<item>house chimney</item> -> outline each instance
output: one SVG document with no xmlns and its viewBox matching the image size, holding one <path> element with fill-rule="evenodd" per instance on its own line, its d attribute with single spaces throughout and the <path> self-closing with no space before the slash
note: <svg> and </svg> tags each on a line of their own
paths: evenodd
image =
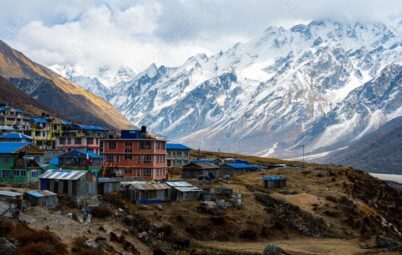
<svg viewBox="0 0 402 255">
<path fill-rule="evenodd" d="M 147 126 L 141 126 L 141 133 L 143 134 L 147 132 L 146 127 Z"/>
</svg>

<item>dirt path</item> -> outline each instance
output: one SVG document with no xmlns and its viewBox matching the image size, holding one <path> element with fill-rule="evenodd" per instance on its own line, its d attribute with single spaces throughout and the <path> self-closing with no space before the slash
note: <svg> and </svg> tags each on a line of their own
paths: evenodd
<svg viewBox="0 0 402 255">
<path fill-rule="evenodd" d="M 300 239 L 284 240 L 274 241 L 270 242 L 279 246 L 292 255 L 316 255 L 320 254 L 335 255 L 362 254 L 368 251 L 360 248 L 357 240 L 326 239 L 319 239 L 310 238 L 306 239 Z M 199 242 L 198 245 L 207 248 L 238 252 L 261 253 L 268 243 L 266 242 L 238 242 L 234 243 L 228 242 Z"/>
</svg>

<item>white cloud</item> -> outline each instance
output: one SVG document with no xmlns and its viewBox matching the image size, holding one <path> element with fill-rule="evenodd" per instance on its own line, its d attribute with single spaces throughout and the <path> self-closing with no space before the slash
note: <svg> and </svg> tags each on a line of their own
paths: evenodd
<svg viewBox="0 0 402 255">
<path fill-rule="evenodd" d="M 402 1 L 354 0 L 251 0 L 247 1 L 237 0 L 195 0 L 191 1 L 175 0 L 120 1 L 116 0 L 105 1 L 99 0 L 62 0 L 58 1 L 42 0 L 30 1 L 12 0 L 0 2 L 0 36 L 13 46 L 22 51 L 35 60 L 46 65 L 59 64 L 77 64 L 93 71 L 100 66 L 130 66 L 140 71 L 152 63 L 174 66 L 180 64 L 189 57 L 200 52 L 210 54 L 229 47 L 239 41 L 245 41 L 261 32 L 271 25 L 290 26 L 298 22 L 306 22 L 313 19 L 328 18 L 341 20 L 350 19 L 360 19 L 383 20 L 388 17 L 401 15 Z"/>
</svg>

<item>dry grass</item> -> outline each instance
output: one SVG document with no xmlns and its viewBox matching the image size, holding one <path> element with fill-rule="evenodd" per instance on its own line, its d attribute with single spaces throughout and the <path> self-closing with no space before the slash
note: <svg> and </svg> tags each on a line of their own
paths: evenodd
<svg viewBox="0 0 402 255">
<path fill-rule="evenodd" d="M 112 215 L 112 211 L 108 208 L 103 206 L 96 206 L 98 207 L 94 207 L 91 212 L 93 217 L 98 218 L 106 218 Z"/>
<path fill-rule="evenodd" d="M 244 155 L 232 153 L 228 153 L 209 151 L 202 151 L 198 152 L 198 150 L 191 150 L 190 152 L 190 156 L 192 159 L 201 158 L 216 158 L 220 159 L 229 158 L 233 158 L 245 160 L 249 161 L 252 164 L 285 164 L 291 166 L 301 166 L 303 162 L 293 161 L 283 160 L 279 159 L 262 157 L 248 155 Z M 317 164 L 307 163 L 306 162 L 306 166 L 314 166 Z"/>
<path fill-rule="evenodd" d="M 63 255 L 68 253 L 66 247 L 54 233 L 45 230 L 41 230 L 37 231 L 30 228 L 24 223 L 15 223 L 9 220 L 0 217 L 0 233 L 2 237 L 14 238 L 19 242 L 19 246 L 18 255 Z"/>
</svg>

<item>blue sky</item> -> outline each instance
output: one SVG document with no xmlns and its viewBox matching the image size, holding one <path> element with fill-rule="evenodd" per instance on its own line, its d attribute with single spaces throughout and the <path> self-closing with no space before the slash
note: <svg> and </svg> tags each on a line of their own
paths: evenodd
<svg viewBox="0 0 402 255">
<path fill-rule="evenodd" d="M 226 49 L 235 43 L 246 41 L 260 33 L 270 25 L 288 27 L 297 23 L 304 23 L 314 19 L 327 18 L 342 20 L 369 20 L 382 21 L 389 17 L 401 16 L 402 1 L 398 0 L 389 1 L 369 0 L 256 0 L 155 0 L 139 1 L 63 0 L 52 1 L 48 0 L 11 0 L 2 0 L 0 4 L 0 38 L 26 54 L 35 60 L 46 65 L 59 64 L 80 65 L 92 71 L 101 66 L 129 66 L 139 72 L 154 62 L 158 65 L 172 66 L 181 64 L 189 57 L 198 53 L 212 54 L 222 49 Z"/>
</svg>

